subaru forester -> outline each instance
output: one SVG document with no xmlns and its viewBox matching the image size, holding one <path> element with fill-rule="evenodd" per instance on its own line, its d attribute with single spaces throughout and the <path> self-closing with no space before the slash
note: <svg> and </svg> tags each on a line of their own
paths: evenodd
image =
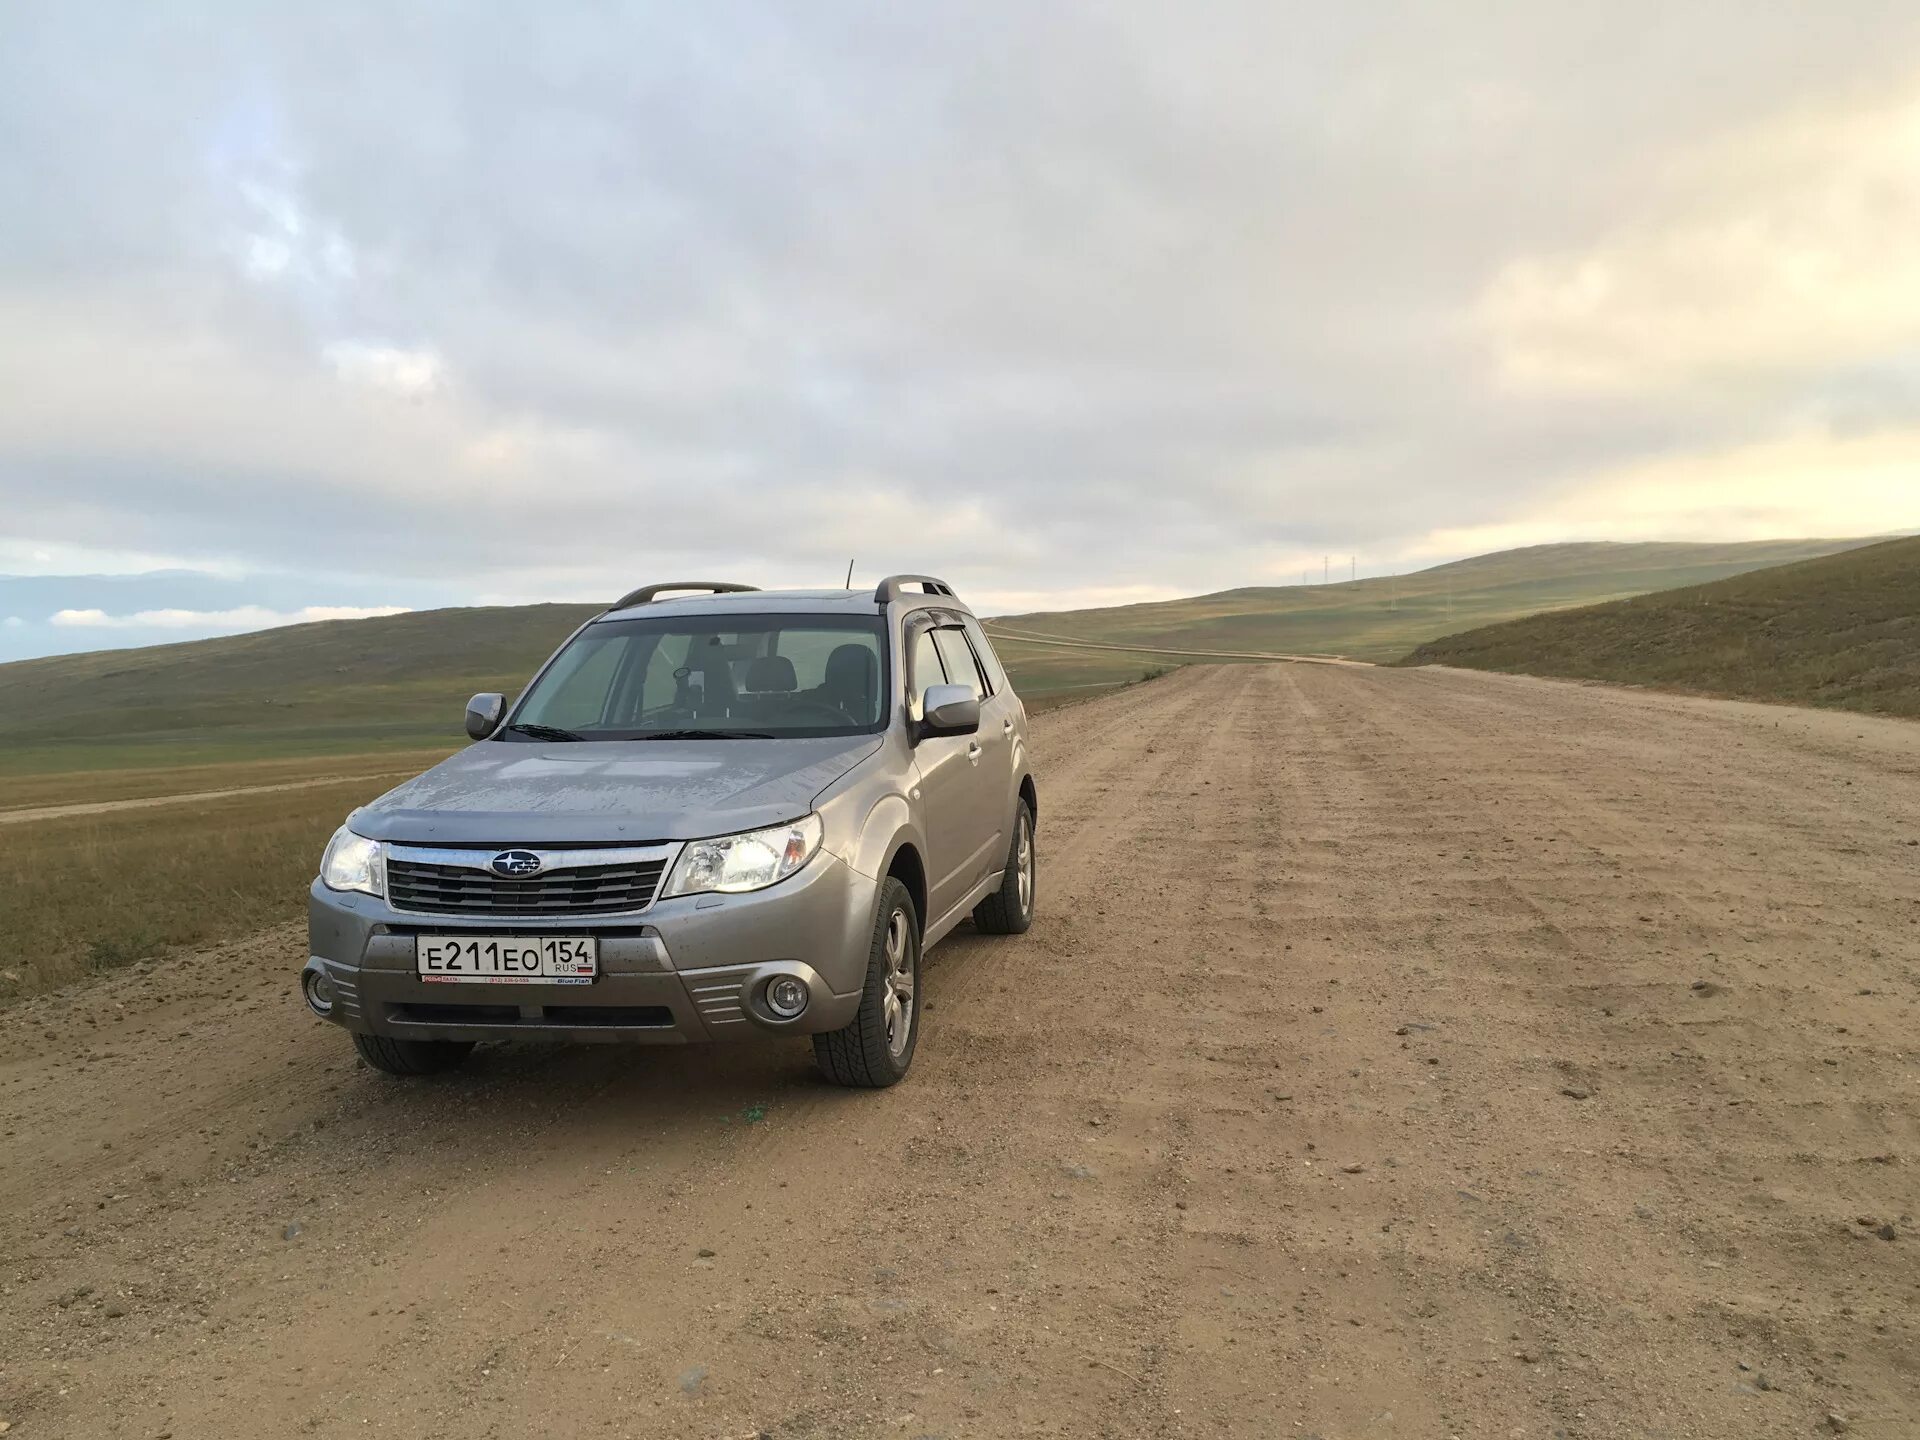
<svg viewBox="0 0 1920 1440">
<path fill-rule="evenodd" d="M 301 987 L 312 1010 L 349 1031 L 364 1061 L 389 1075 L 420 1075 L 460 1064 L 479 1040 L 520 1039 L 669 1044 L 808 1034 L 822 1073 L 842 1086 L 887 1087 L 906 1075 L 920 1034 L 922 953 L 969 917 L 978 931 L 1009 936 L 1029 929 L 1035 903 L 1037 791 L 1027 748 L 1026 713 L 978 620 L 942 580 L 894 575 L 871 591 L 763 591 L 731 583 L 644 585 L 578 628 L 510 706 L 500 693 L 473 696 L 465 716 L 472 745 L 351 814 L 329 843 L 310 893 L 310 944 Z"/>
</svg>

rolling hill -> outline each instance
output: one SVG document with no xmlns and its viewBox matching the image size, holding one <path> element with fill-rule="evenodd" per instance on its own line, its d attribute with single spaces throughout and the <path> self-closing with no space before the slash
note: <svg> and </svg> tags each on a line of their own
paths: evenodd
<svg viewBox="0 0 1920 1440">
<path fill-rule="evenodd" d="M 552 647 L 595 608 L 576 604 L 426 611 L 364 620 L 333 621 L 154 647 L 42 658 L 0 665 L 0 775 L 136 766 L 161 766 L 458 744 L 460 705 L 470 693 L 486 689 L 515 690 Z M 990 622 L 1003 656 L 1029 697 L 1062 696 L 1138 678 L 1143 670 L 1190 660 L 1147 650 L 1074 650 L 1070 642 L 1196 650 L 1337 652 L 1382 661 L 1462 626 L 1693 582 L 1867 543 L 1847 540 L 1803 540 L 1729 545 L 1556 545 L 1496 553 L 1399 577 L 1329 585 L 1241 589 L 1165 603 L 1003 618 Z M 1055 643 L 1016 639 L 1008 631 L 1051 637 Z"/>
<path fill-rule="evenodd" d="M 1863 539 L 1804 539 L 1740 543 L 1579 543 L 1538 546 L 1488 554 L 1404 575 L 1330 584 L 1232 589 L 1181 600 L 1075 611 L 999 617 L 988 624 L 1005 659 L 1030 687 L 1041 691 L 1106 684 L 1138 675 L 1144 666 L 1182 663 L 1185 658 L 1160 651 L 1239 651 L 1336 654 L 1379 662 L 1395 660 L 1421 642 L 1473 626 L 1712 580 L 1872 543 Z M 1143 647 L 1133 654 L 1073 650 L 1017 639 L 1020 635 Z"/>
<path fill-rule="evenodd" d="M 327 621 L 204 640 L 20 661 L 0 666 L 0 776 L 51 769 L 184 764 L 286 755 L 450 745 L 461 740 L 460 706 L 476 690 L 516 690 L 556 645 L 597 607 L 551 604 L 447 609 L 360 620 Z"/>
<path fill-rule="evenodd" d="M 1477 628 L 1420 645 L 1402 664 L 1435 663 L 1508 672 L 1657 686 L 1737 697 L 1920 717 L 1920 537 L 1900 539 L 1705 584 Z"/>
</svg>

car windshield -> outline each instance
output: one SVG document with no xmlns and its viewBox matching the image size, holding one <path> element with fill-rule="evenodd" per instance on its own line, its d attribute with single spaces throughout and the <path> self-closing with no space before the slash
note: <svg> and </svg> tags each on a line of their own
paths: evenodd
<svg viewBox="0 0 1920 1440">
<path fill-rule="evenodd" d="M 591 624 L 568 644 L 533 686 L 498 738 L 510 742 L 828 736 L 878 732 L 885 724 L 886 666 L 881 617 L 727 613 L 608 620 Z"/>
</svg>

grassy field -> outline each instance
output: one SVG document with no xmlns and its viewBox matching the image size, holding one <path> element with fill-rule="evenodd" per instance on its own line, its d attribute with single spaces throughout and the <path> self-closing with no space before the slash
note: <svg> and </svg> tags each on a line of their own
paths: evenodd
<svg viewBox="0 0 1920 1440">
<path fill-rule="evenodd" d="M 365 620 L 324 622 L 209 640 L 0 664 L 0 782 L 11 795 L 11 778 L 53 771 L 151 769 L 453 745 L 461 741 L 461 710 L 467 695 L 484 690 L 516 691 L 561 640 L 594 611 L 590 606 L 544 605 L 450 609 Z"/>
<path fill-rule="evenodd" d="M 431 748 L 366 752 L 146 768 L 96 768 L 7 777 L 0 791 L 0 826 L 6 823 L 10 812 L 60 806 L 103 803 L 266 786 L 300 784 L 323 780 L 412 774 L 444 757 L 454 746 L 449 742 Z"/>
<path fill-rule="evenodd" d="M 9 877 L 0 891 L 0 1004 L 85 975 L 159 954 L 171 945 L 190 944 L 299 917 L 325 840 L 350 810 L 396 782 L 355 780 L 304 789 L 28 823 L 0 824 L 0 871 Z"/>
<path fill-rule="evenodd" d="M 1501 671 L 1656 686 L 1711 694 L 1920 717 L 1920 538 L 1908 538 L 1701 585 L 1470 630 L 1419 646 L 1403 663 L 1437 663 Z"/>
</svg>

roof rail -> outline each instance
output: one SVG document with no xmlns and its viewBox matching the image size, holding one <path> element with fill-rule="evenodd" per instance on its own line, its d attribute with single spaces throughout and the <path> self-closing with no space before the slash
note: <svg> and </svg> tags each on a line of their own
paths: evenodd
<svg viewBox="0 0 1920 1440">
<path fill-rule="evenodd" d="M 609 609 L 619 610 L 650 602 L 663 593 L 675 591 L 690 591 L 719 593 L 739 593 L 756 591 L 759 587 L 729 582 L 665 582 L 640 587 L 629 592 L 616 601 Z"/>
<path fill-rule="evenodd" d="M 924 593 L 957 599 L 955 592 L 948 583 L 935 577 L 913 574 L 901 574 L 888 577 L 881 582 L 874 592 L 874 604 L 883 607 L 904 594 L 903 587 L 916 583 L 922 586 Z"/>
</svg>

